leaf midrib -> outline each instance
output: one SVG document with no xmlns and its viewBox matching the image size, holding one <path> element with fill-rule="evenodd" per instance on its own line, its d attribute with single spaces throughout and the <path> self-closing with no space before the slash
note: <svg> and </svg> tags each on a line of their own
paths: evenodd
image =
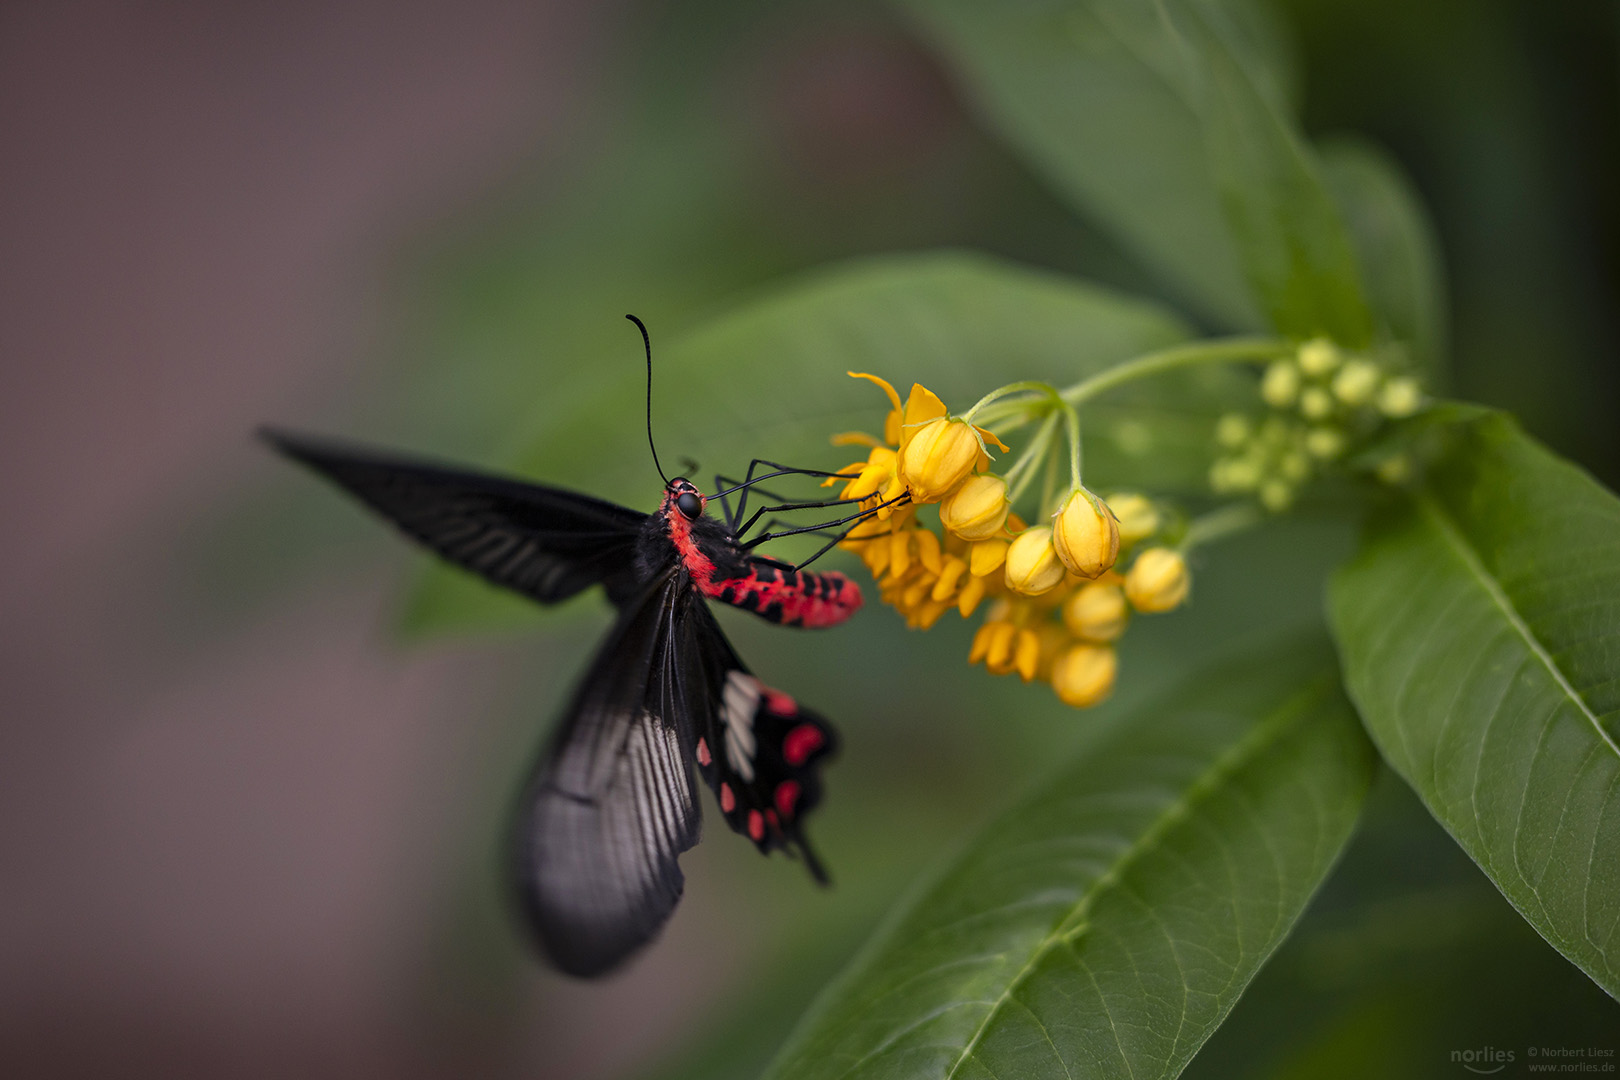
<svg viewBox="0 0 1620 1080">
<path fill-rule="evenodd" d="M 1611 753 L 1620 759 L 1620 747 L 1603 727 L 1596 714 L 1568 680 L 1551 655 L 1534 634 L 1496 578 L 1492 575 L 1460 529 L 1432 495 L 1426 494 L 1418 498 L 1418 505 L 1462 564 L 1472 573 L 1486 593 L 1532 653 L 1539 660 L 1568 699 L 1573 702 Z"/>
<path fill-rule="evenodd" d="M 1325 678 L 1283 702 L 1239 742 L 1217 758 L 1187 787 L 1182 795 L 1164 808 L 1150 825 L 1077 900 L 1073 908 L 1044 939 L 990 1007 L 985 1017 L 945 1076 L 945 1080 L 951 1080 L 976 1049 L 991 1024 L 1048 951 L 1062 945 L 1073 945 L 1088 928 L 1087 917 L 1098 899 L 1116 886 L 1125 873 L 1157 846 L 1171 830 L 1188 819 L 1192 807 L 1219 791 L 1224 783 L 1284 737 L 1301 719 L 1310 714 L 1309 706 L 1324 693 Z M 1120 1046 L 1129 1073 L 1135 1075 Z"/>
</svg>

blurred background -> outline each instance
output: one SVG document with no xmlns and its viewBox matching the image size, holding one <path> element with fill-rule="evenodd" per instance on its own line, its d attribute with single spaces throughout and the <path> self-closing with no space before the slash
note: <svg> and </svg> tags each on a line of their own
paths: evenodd
<svg viewBox="0 0 1620 1080">
<path fill-rule="evenodd" d="M 501 907 L 498 839 L 512 793 L 607 613 L 595 599 L 543 616 L 514 609 L 507 633 L 442 634 L 457 605 L 395 537 L 252 442 L 253 427 L 269 420 L 500 466 L 558 423 L 576 436 L 540 463 L 542 478 L 649 508 L 652 469 L 640 461 L 639 343 L 621 315 L 645 317 L 658 345 L 798 271 L 862 253 L 964 246 L 1158 295 L 1162 291 L 977 124 L 946 71 L 899 15 L 865 4 L 450 2 L 0 4 L 0 640 L 0 1055 L 10 1076 L 749 1077 L 898 894 L 1052 759 L 1084 744 L 1152 691 L 1232 643 L 1317 619 L 1321 573 L 1353 543 L 1353 522 L 1317 515 L 1227 546 L 1200 571 L 1198 605 L 1131 634 L 1116 702 L 1081 715 L 1044 692 L 967 670 L 960 623 L 917 636 L 874 607 L 838 635 L 790 635 L 727 620 L 751 665 L 832 715 L 847 735 L 816 834 L 839 883 L 828 893 L 718 832 L 686 858 L 688 897 L 659 944 L 621 976 L 590 986 L 548 975 L 529 955 Z M 1356 131 L 1383 144 L 1405 165 L 1433 216 L 1449 270 L 1454 391 L 1519 413 L 1533 433 L 1620 487 L 1620 7 L 1608 2 L 1286 0 L 1273 6 L 1298 57 L 1308 132 Z M 1194 1066 L 1196 1076 L 1432 1076 L 1450 1048 L 1543 1041 L 1579 1045 L 1620 1029 L 1614 1004 L 1545 946 L 1388 776 L 1355 843 L 1310 916 Z M 772 357 L 760 357 L 756 376 L 721 391 L 665 367 L 656 405 L 666 458 L 720 429 L 741 466 L 785 423 L 832 431 L 815 402 L 772 395 Z"/>
</svg>

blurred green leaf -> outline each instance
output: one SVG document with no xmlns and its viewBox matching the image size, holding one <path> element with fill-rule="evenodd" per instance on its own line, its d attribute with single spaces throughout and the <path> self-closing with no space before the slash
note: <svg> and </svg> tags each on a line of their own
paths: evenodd
<svg viewBox="0 0 1620 1080">
<path fill-rule="evenodd" d="M 1189 4 L 1178 18 L 1164 20 L 1161 32 L 1175 38 L 1192 77 L 1193 109 L 1201 117 L 1206 145 L 1226 219 L 1249 280 L 1272 324 L 1280 332 L 1300 337 L 1324 334 L 1352 348 L 1369 343 L 1371 327 L 1354 250 L 1338 211 L 1321 178 L 1319 165 L 1294 124 L 1251 73 L 1244 60 Z"/>
<path fill-rule="evenodd" d="M 771 1077 L 1032 1076 L 1084 1068 L 1088 1075 L 1173 1076 L 1191 1058 L 1292 925 L 1349 836 L 1376 760 L 1342 696 L 1323 650 L 1315 645 L 1205 676 L 1135 718 L 1040 786 L 1037 793 L 978 837 L 955 864 L 881 934 L 842 980 L 828 991 L 772 1070 Z"/>
<path fill-rule="evenodd" d="M 1013 374 L 1064 383 L 1187 337 L 1182 321 L 1158 305 L 1057 275 L 974 254 L 947 252 L 856 260 L 788 283 L 655 350 L 654 420 L 662 456 L 671 465 L 687 454 L 716 470 L 739 475 L 754 455 L 814 467 L 837 468 L 856 455 L 828 445 L 830 434 L 853 429 L 880 431 L 888 403 L 870 383 L 846 378 L 845 370 L 873 371 L 889 378 L 904 392 L 911 380 L 922 381 L 960 409 Z M 644 369 L 631 358 L 641 341 L 625 323 L 626 354 L 607 362 L 585 362 L 550 385 L 532 427 L 538 434 L 518 461 L 519 472 L 566 486 L 574 476 L 589 477 L 592 493 L 645 507 L 658 491 L 640 424 Z M 1229 372 L 1206 370 L 1113 394 L 1090 426 L 1087 465 L 1113 484 L 1165 491 L 1202 489 L 1213 418 L 1242 380 Z M 430 567 L 411 603 L 406 626 L 415 631 L 507 624 L 536 614 L 450 568 Z"/>
<path fill-rule="evenodd" d="M 1172 0 L 1151 6 L 1122 0 L 1048 0 L 990 7 L 967 0 L 909 0 L 908 6 L 967 77 L 988 118 L 1050 178 L 1205 314 L 1228 326 L 1252 326 L 1261 307 L 1275 329 L 1301 337 L 1325 333 L 1348 345 L 1365 344 L 1370 330 L 1352 247 L 1311 154 L 1296 129 L 1285 99 L 1288 77 L 1273 35 L 1255 31 L 1259 21 L 1236 16 L 1243 8 L 1208 0 Z"/>
<path fill-rule="evenodd" d="M 1064 195 L 1160 277 L 1194 310 L 1228 328 L 1252 328 L 1261 322 L 1222 213 L 1220 198 L 1206 158 L 1197 114 L 1190 107 L 1174 70 L 1179 63 L 1145 7 L 1136 15 L 1105 4 L 1052 2 L 986 5 L 968 0 L 904 0 L 903 6 L 919 20 L 925 34 L 950 60 L 967 83 L 968 95 L 987 120 Z M 1266 67 L 1261 57 L 1250 54 L 1257 67 Z"/>
<path fill-rule="evenodd" d="M 1418 197 L 1399 165 L 1378 147 L 1359 139 L 1341 138 L 1322 144 L 1319 151 L 1324 177 L 1343 214 L 1363 272 L 1378 339 L 1402 343 L 1410 349 L 1413 362 L 1430 376 L 1431 382 L 1442 377 L 1446 362 L 1446 288 L 1436 235 Z"/>
<path fill-rule="evenodd" d="M 1330 592 L 1331 614 L 1351 693 L 1387 760 L 1416 788 L 1430 809 L 1538 931 L 1612 994 L 1620 995 L 1620 962 L 1613 953 L 1620 919 L 1620 603 L 1620 499 L 1522 434 L 1510 418 L 1492 416 L 1458 427 L 1453 445 L 1420 492 L 1383 512 L 1370 524 L 1361 553 L 1335 576 Z"/>
</svg>

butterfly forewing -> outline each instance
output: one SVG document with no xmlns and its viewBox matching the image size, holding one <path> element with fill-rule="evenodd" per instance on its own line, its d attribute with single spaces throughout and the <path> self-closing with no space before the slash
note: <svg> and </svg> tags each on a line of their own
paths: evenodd
<svg viewBox="0 0 1620 1080">
<path fill-rule="evenodd" d="M 518 833 L 521 887 L 526 907 L 545 951 L 567 973 L 590 976 L 608 971 L 657 934 L 680 898 L 684 881 L 676 858 L 698 841 L 700 823 L 685 726 L 693 692 L 680 683 L 677 641 L 689 595 L 672 572 L 630 601 L 579 686 L 552 747 L 529 790 Z"/>
<path fill-rule="evenodd" d="M 556 603 L 600 581 L 620 603 L 634 588 L 634 551 L 646 515 L 584 495 L 490 475 L 377 454 L 277 432 L 264 434 L 281 451 L 335 481 L 419 542 L 449 560 L 492 581 L 544 603 Z"/>
</svg>

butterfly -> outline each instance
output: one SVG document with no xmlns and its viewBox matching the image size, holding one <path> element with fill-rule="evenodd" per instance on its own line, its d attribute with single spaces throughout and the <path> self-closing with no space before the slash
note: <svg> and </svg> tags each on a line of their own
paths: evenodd
<svg viewBox="0 0 1620 1080">
<path fill-rule="evenodd" d="M 790 627 L 833 627 L 850 617 L 863 603 L 859 585 L 837 571 L 815 572 L 790 564 L 754 552 L 764 541 L 800 532 L 832 536 L 822 551 L 874 511 L 866 507 L 827 524 L 770 529 L 782 519 L 769 517 L 756 537 L 742 539 L 766 515 L 840 504 L 850 500 L 778 502 L 745 519 L 749 491 L 762 480 L 787 475 L 834 476 L 755 459 L 741 483 L 716 476 L 716 495 L 706 495 L 684 476 L 666 480 L 659 508 L 650 515 L 559 488 L 268 430 L 261 433 L 276 449 L 333 482 L 439 557 L 542 604 L 555 604 L 600 585 L 616 609 L 617 618 L 576 689 L 521 799 L 514 832 L 519 900 L 543 952 L 562 971 L 585 978 L 610 972 L 653 939 L 669 919 L 684 889 L 678 856 L 699 841 L 700 814 L 694 769 L 711 791 L 727 824 L 765 853 L 780 849 L 801 859 L 818 883 L 828 879 L 804 832 L 804 818 L 821 800 L 820 768 L 837 749 L 838 735 L 822 716 L 759 680 L 738 656 L 707 606 L 714 600 Z M 651 350 L 645 327 L 631 315 L 643 335 L 648 361 L 648 436 L 651 440 Z M 727 497 L 741 493 L 734 514 Z M 709 512 L 718 499 L 721 520 Z"/>
</svg>

